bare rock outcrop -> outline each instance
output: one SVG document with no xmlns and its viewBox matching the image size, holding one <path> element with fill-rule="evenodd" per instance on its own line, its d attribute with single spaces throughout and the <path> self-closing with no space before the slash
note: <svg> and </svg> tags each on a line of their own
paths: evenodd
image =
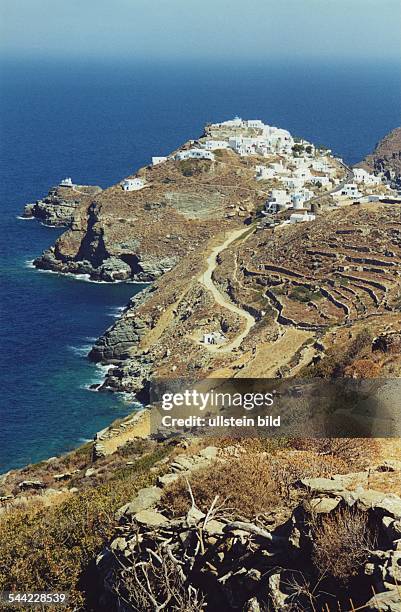
<svg viewBox="0 0 401 612">
<path fill-rule="evenodd" d="M 365 157 L 366 158 L 355 166 L 360 167 L 365 169 L 370 172 L 378 173 L 383 172 L 394 188 L 401 188 L 401 126 L 393 130 L 380 141 L 373 152 Z"/>
<path fill-rule="evenodd" d="M 77 185 L 73 188 L 59 187 L 61 186 L 53 187 L 45 197 L 33 203 L 25 204 L 23 216 L 27 218 L 36 218 L 44 224 L 55 227 L 70 226 L 77 212 L 85 203 L 89 205 L 90 199 L 102 191 L 100 187 L 96 186 L 83 186 Z"/>
</svg>

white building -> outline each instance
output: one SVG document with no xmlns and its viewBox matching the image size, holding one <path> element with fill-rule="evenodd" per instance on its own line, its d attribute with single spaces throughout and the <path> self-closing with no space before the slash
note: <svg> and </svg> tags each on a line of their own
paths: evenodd
<svg viewBox="0 0 401 612">
<path fill-rule="evenodd" d="M 205 150 L 200 148 L 192 148 L 184 151 L 180 151 L 175 155 L 175 159 L 180 161 L 188 159 L 205 159 L 213 161 L 214 159 L 214 154 L 210 151 Z"/>
<path fill-rule="evenodd" d="M 274 169 L 270 167 L 268 167 L 261 165 L 257 165 L 255 169 L 256 169 L 256 180 L 268 180 L 273 178 L 277 175 Z"/>
<path fill-rule="evenodd" d="M 290 223 L 293 224 L 302 222 L 306 222 L 313 221 L 316 219 L 316 215 L 308 212 L 309 211 L 304 211 L 302 212 L 294 213 L 290 215 Z"/>
<path fill-rule="evenodd" d="M 326 158 L 320 158 L 312 160 L 311 165 L 311 166 L 315 171 L 320 172 L 326 173 L 331 171 L 331 168 Z"/>
<path fill-rule="evenodd" d="M 203 334 L 203 343 L 207 345 L 214 345 L 223 343 L 225 341 L 225 337 L 219 332 L 210 332 L 212 333 L 207 333 Z"/>
<path fill-rule="evenodd" d="M 152 159 L 152 165 L 154 166 L 164 162 L 167 161 L 168 158 L 165 156 L 153 156 Z"/>
<path fill-rule="evenodd" d="M 329 177 L 325 176 L 311 176 L 310 180 L 308 181 L 316 185 L 320 184 L 323 187 L 327 187 L 331 186 L 331 183 Z"/>
<path fill-rule="evenodd" d="M 304 185 L 305 184 L 305 180 L 301 178 L 289 176 L 289 177 L 285 176 L 287 177 L 280 177 L 280 181 L 290 190 L 297 190 L 301 189 Z"/>
<path fill-rule="evenodd" d="M 145 185 L 145 183 L 143 179 L 136 177 L 134 178 L 128 178 L 124 180 L 121 184 L 124 191 L 134 191 L 142 189 Z"/>
<path fill-rule="evenodd" d="M 212 151 L 219 149 L 227 149 L 229 148 L 229 144 L 227 141 L 223 140 L 206 140 L 201 146 L 207 150 Z"/>
<path fill-rule="evenodd" d="M 362 195 L 360 191 L 358 189 L 357 185 L 353 183 L 349 183 L 344 185 L 340 192 L 340 195 L 345 196 L 352 198 L 357 198 L 361 196 Z"/>
<path fill-rule="evenodd" d="M 310 180 L 312 176 L 309 168 L 305 166 L 303 166 L 295 169 L 292 174 L 294 178 L 301 178 L 305 180 L 303 181 L 308 181 Z"/>
<path fill-rule="evenodd" d="M 265 125 L 261 120 L 257 119 L 253 120 L 248 120 L 244 122 L 247 127 L 250 128 L 262 129 L 266 126 Z"/>
<path fill-rule="evenodd" d="M 74 187 L 71 177 L 67 177 L 60 181 L 59 186 L 63 187 L 67 187 L 71 188 Z"/>
<path fill-rule="evenodd" d="M 226 128 L 233 127 L 244 127 L 244 123 L 242 119 L 240 117 L 236 116 L 234 119 L 215 124 L 212 124 L 212 127 L 228 127 Z"/>
<path fill-rule="evenodd" d="M 295 210 L 303 209 L 304 204 L 314 196 L 313 192 L 307 189 L 303 189 L 296 192 L 291 195 L 291 201 Z"/>
<path fill-rule="evenodd" d="M 216 124 L 212 124 L 211 128 L 221 128 L 229 130 L 231 127 L 233 131 L 233 135 L 229 140 L 229 146 L 241 156 L 257 154 L 262 156 L 266 156 L 272 153 L 291 153 L 291 148 L 294 142 L 290 133 L 286 130 L 265 124 L 259 119 L 243 120 L 238 117 L 231 120 Z M 259 136 L 250 138 L 246 131 L 250 129 L 257 129 Z"/>
<path fill-rule="evenodd" d="M 280 211 L 291 207 L 290 200 L 286 190 L 273 189 L 265 203 L 265 212 L 270 214 L 274 214 Z"/>
<path fill-rule="evenodd" d="M 304 157 L 297 157 L 292 160 L 291 159 L 291 164 L 296 168 L 308 168 L 310 165 L 310 160 Z"/>
<path fill-rule="evenodd" d="M 377 185 L 381 183 L 380 177 L 374 175 L 369 173 L 365 170 L 361 168 L 353 168 L 354 179 L 356 183 L 368 185 Z"/>
</svg>

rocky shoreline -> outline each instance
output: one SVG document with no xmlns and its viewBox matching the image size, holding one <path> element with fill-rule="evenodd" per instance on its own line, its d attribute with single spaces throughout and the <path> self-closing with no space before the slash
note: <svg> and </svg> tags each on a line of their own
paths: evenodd
<svg viewBox="0 0 401 612">
<path fill-rule="evenodd" d="M 23 218 L 35 218 L 45 225 L 55 227 L 68 227 L 72 225 L 75 215 L 84 202 L 102 191 L 99 186 L 75 185 L 74 189 L 58 186 L 51 188 L 46 196 L 33 203 L 29 203 L 24 206 Z"/>
</svg>

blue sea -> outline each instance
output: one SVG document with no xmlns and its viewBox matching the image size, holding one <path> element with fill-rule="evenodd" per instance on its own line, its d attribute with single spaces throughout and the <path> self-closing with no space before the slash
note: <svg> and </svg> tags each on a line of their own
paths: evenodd
<svg viewBox="0 0 401 612">
<path fill-rule="evenodd" d="M 17 218 L 25 204 L 42 196 L 64 176 L 71 176 L 76 183 L 109 186 L 150 161 L 151 155 L 164 155 L 184 141 L 199 134 L 204 123 L 230 118 L 237 114 L 246 118 L 260 118 L 268 123 L 289 129 L 294 134 L 327 146 L 351 164 L 360 160 L 384 134 L 400 124 L 401 92 L 399 65 L 372 63 L 304 63 L 300 61 L 226 65 L 177 63 L 149 64 L 131 61 L 110 63 L 91 61 L 19 61 L 10 59 L 1 61 L 1 158 L 0 179 L 1 267 L 0 472 L 64 452 L 75 447 L 116 418 L 129 412 L 133 406 L 120 396 L 89 391 L 87 387 L 102 376 L 100 369 L 87 361 L 85 355 L 92 342 L 111 324 L 118 311 L 141 286 L 130 284 L 97 284 L 32 269 L 29 262 L 56 239 L 61 231 Z"/>
</svg>

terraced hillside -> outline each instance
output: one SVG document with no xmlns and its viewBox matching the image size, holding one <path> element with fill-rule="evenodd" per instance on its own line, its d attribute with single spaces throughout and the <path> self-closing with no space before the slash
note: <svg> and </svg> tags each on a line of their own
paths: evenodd
<svg viewBox="0 0 401 612">
<path fill-rule="evenodd" d="M 283 227 L 274 232 L 261 231 L 256 234 L 251 248 L 240 249 L 238 254 L 237 279 L 240 294 L 262 286 L 271 305 L 277 311 L 279 323 L 312 330 L 324 330 L 334 325 L 350 324 L 388 311 L 398 306 L 401 269 L 401 229 L 400 206 L 370 204 L 354 205 L 320 217 L 312 224 L 302 227 Z"/>
</svg>

